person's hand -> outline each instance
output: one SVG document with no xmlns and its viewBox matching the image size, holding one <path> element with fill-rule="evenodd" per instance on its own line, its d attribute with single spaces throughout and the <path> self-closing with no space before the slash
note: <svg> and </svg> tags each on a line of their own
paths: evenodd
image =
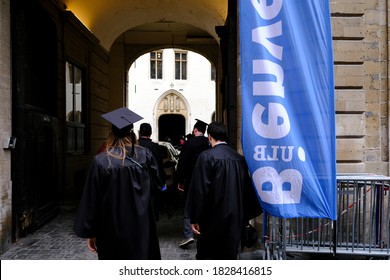
<svg viewBox="0 0 390 280">
<path fill-rule="evenodd" d="M 97 252 L 96 242 L 96 238 L 88 238 L 87 243 L 88 247 L 90 251 L 96 254 Z"/>
<path fill-rule="evenodd" d="M 178 183 L 177 187 L 179 191 L 185 192 L 184 191 L 184 184 Z"/>
<path fill-rule="evenodd" d="M 191 224 L 191 228 L 193 232 L 194 233 L 199 235 L 201 234 L 199 224 Z"/>
</svg>

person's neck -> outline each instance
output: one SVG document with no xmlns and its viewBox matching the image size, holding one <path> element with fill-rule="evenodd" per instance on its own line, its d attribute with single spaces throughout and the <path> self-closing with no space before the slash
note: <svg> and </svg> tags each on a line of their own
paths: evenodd
<svg viewBox="0 0 390 280">
<path fill-rule="evenodd" d="M 213 147 L 220 144 L 228 144 L 224 141 L 216 140 L 212 138 L 210 140 L 209 138 L 210 145 Z"/>
</svg>

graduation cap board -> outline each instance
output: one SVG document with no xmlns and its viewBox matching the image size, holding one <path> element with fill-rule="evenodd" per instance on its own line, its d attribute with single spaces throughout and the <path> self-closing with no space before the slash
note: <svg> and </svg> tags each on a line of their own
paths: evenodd
<svg viewBox="0 0 390 280">
<path fill-rule="evenodd" d="M 207 123 L 201 120 L 197 119 L 194 119 L 197 121 L 194 126 L 196 128 L 200 131 L 204 133 L 206 131 L 206 127 L 209 125 Z"/>
<path fill-rule="evenodd" d="M 123 107 L 110 112 L 109 112 L 100 116 L 105 119 L 112 124 L 112 131 L 116 136 L 121 138 L 124 137 L 129 136 L 134 123 L 144 118 L 125 107 Z"/>
</svg>

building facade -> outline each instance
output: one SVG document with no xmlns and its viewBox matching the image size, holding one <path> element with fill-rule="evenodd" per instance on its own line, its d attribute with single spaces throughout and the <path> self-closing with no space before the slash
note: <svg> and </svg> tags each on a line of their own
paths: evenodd
<svg viewBox="0 0 390 280">
<path fill-rule="evenodd" d="M 197 118 L 209 123 L 214 120 L 216 103 L 215 100 L 215 67 L 204 57 L 196 53 L 180 49 L 164 49 L 155 51 L 143 55 L 136 60 L 129 69 L 127 94 L 128 98 L 128 107 L 135 112 L 145 118 L 143 120 L 135 124 L 135 131 L 138 131 L 139 123 L 146 122 L 151 124 L 153 133 L 151 138 L 155 141 L 165 141 L 169 138 L 174 146 L 178 146 L 180 137 L 184 136 L 191 132 Z"/>
</svg>

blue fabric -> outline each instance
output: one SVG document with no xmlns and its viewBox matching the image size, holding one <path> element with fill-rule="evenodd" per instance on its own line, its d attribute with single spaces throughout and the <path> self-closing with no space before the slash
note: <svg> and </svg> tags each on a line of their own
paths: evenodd
<svg viewBox="0 0 390 280">
<path fill-rule="evenodd" d="M 239 0 L 242 105 L 242 141 L 243 149 L 260 202 L 265 211 L 274 216 L 287 218 L 298 217 L 329 218 L 336 220 L 336 172 L 334 86 L 333 59 L 329 0 Z"/>
</svg>

